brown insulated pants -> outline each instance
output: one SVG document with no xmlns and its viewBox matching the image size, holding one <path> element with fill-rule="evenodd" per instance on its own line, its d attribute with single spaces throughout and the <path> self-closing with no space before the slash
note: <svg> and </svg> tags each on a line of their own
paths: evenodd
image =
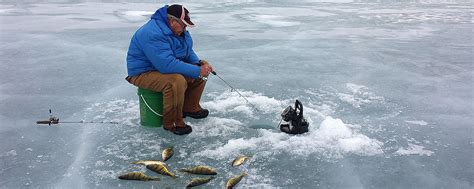
<svg viewBox="0 0 474 189">
<path fill-rule="evenodd" d="M 128 82 L 138 87 L 154 91 L 163 93 L 163 127 L 171 131 L 175 131 L 175 127 L 184 127 L 185 125 L 183 118 L 183 112 L 196 112 L 202 109 L 201 108 L 199 103 L 206 83 L 203 79 L 194 79 L 186 78 L 180 74 L 162 74 L 157 71 L 151 71 L 140 74 L 141 75 L 125 78 Z"/>
</svg>

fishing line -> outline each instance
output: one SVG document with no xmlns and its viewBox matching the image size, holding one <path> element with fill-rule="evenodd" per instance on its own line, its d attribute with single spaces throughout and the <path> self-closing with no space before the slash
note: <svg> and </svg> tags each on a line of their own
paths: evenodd
<svg viewBox="0 0 474 189">
<path fill-rule="evenodd" d="M 221 80 L 227 85 L 232 89 L 230 90 L 237 92 L 240 96 L 241 97 L 246 100 L 247 103 L 251 105 L 254 109 L 258 111 L 258 109 L 251 103 L 250 102 L 247 98 L 242 95 L 238 90 L 231 86 L 231 85 L 218 75 L 217 74 L 215 71 L 212 71 L 211 73 L 216 76 Z"/>
</svg>

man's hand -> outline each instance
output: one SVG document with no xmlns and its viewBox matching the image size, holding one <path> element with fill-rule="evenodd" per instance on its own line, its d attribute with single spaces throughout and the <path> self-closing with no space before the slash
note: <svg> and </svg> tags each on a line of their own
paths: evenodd
<svg viewBox="0 0 474 189">
<path fill-rule="evenodd" d="M 198 62 L 202 65 L 200 66 L 204 65 L 208 65 L 210 68 L 211 69 L 210 72 L 214 71 L 213 70 L 212 66 L 205 60 L 201 60 Z"/>
<path fill-rule="evenodd" d="M 205 60 L 200 60 L 199 63 L 201 64 L 200 77 L 208 77 L 208 76 L 213 70 L 212 66 Z"/>
<path fill-rule="evenodd" d="M 203 64 L 200 68 L 200 77 L 209 77 L 207 76 L 211 73 L 209 72 L 212 72 L 212 67 L 209 66 L 209 64 Z"/>
</svg>

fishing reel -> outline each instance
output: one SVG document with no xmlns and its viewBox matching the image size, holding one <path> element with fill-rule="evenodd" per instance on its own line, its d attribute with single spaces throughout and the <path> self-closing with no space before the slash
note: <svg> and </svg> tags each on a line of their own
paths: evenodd
<svg viewBox="0 0 474 189">
<path fill-rule="evenodd" d="M 301 102 L 297 100 L 295 102 L 295 108 L 291 107 L 293 106 L 288 106 L 282 113 L 281 115 L 283 120 L 289 123 L 286 123 L 280 124 L 280 130 L 283 132 L 290 134 L 301 134 L 309 131 L 308 130 L 309 125 L 306 120 L 303 116 L 303 106 Z"/>
<path fill-rule="evenodd" d="M 52 116 L 52 112 L 50 108 L 49 111 L 49 120 L 44 120 L 35 122 L 38 124 L 48 124 L 50 126 L 53 124 L 58 124 L 59 122 L 59 118 L 55 117 Z"/>
</svg>

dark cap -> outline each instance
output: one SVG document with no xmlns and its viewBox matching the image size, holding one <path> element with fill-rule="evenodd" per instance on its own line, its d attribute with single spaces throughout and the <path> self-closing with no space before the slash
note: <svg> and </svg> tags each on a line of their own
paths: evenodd
<svg viewBox="0 0 474 189">
<path fill-rule="evenodd" d="M 193 22 L 191 22 L 189 15 L 189 11 L 181 5 L 177 4 L 173 4 L 167 8 L 167 13 L 172 16 L 180 20 L 189 27 L 193 27 L 195 26 Z"/>
</svg>

